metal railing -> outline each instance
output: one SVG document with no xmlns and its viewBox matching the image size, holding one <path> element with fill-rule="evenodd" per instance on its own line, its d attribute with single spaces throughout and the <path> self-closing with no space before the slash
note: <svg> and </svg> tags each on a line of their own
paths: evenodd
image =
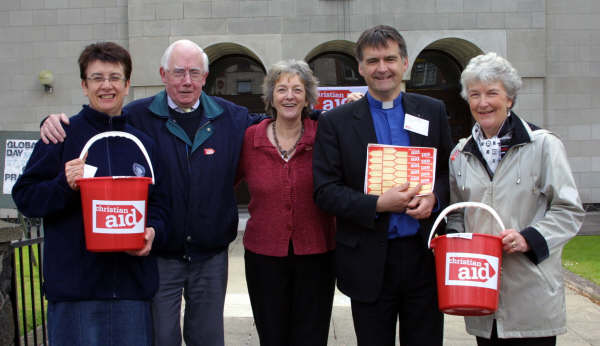
<svg viewBox="0 0 600 346">
<path fill-rule="evenodd" d="M 46 307 L 41 285 L 43 272 L 42 263 L 43 243 L 43 232 L 40 219 L 23 217 L 19 215 L 19 222 L 24 228 L 24 234 L 23 239 L 10 243 L 14 249 L 12 291 L 13 306 L 17 307 L 14 312 L 15 336 L 14 345 L 47 345 L 46 322 Z"/>
</svg>

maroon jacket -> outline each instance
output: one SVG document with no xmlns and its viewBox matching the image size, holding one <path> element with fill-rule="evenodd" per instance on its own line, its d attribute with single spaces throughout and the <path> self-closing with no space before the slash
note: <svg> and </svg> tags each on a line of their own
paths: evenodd
<svg viewBox="0 0 600 346">
<path fill-rule="evenodd" d="M 244 245 L 246 249 L 258 254 L 279 257 L 287 256 L 290 239 L 293 243 L 294 253 L 298 255 L 320 254 L 334 249 L 335 245 L 334 235 L 335 231 L 335 218 L 319 210 L 312 199 L 313 185 L 312 162 L 313 147 L 318 122 L 308 119 L 304 120 L 304 133 L 291 160 L 285 162 L 267 137 L 267 127 L 274 120 L 265 118 L 261 123 L 249 127 L 245 134 L 242 152 L 238 169 L 238 178 L 247 182 L 251 198 L 248 208 L 250 215 L 244 236 Z"/>
</svg>

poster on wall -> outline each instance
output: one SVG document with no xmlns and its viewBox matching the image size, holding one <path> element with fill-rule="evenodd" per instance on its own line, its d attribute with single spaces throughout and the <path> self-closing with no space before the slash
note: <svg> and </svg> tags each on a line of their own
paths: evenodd
<svg viewBox="0 0 600 346">
<path fill-rule="evenodd" d="M 367 86 L 343 86 L 339 87 L 319 87 L 319 97 L 315 109 L 320 110 L 327 111 L 346 103 L 346 99 L 349 94 L 353 92 L 359 92 L 365 94 L 368 88 Z"/>
<path fill-rule="evenodd" d="M 11 195 L 12 188 L 19 176 L 21 175 L 37 141 L 38 140 L 9 139 L 6 139 L 5 146 L 4 163 L 3 186 L 3 194 L 7 195 Z"/>
</svg>

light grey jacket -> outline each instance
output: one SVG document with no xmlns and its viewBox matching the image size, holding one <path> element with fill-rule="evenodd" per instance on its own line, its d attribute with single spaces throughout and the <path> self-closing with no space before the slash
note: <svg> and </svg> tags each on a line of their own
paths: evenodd
<svg viewBox="0 0 600 346">
<path fill-rule="evenodd" d="M 542 337 L 566 333 L 566 316 L 563 278 L 561 272 L 561 256 L 563 247 L 579 230 L 585 215 L 562 142 L 554 134 L 542 129 L 532 130 L 532 126 L 512 113 L 508 120 L 513 128 L 513 143 L 499 164 L 492 179 L 486 170 L 473 138 L 461 139 L 450 155 L 450 171 L 451 203 L 473 201 L 485 203 L 497 211 L 506 228 L 519 230 L 532 249 L 528 253 L 504 254 L 500 279 L 499 306 L 495 314 L 477 317 L 465 317 L 467 332 L 473 335 L 490 338 L 492 330 L 493 320 L 497 319 L 497 330 L 499 338 Z M 499 224 L 483 209 L 464 209 L 449 216 L 447 228 L 462 232 L 500 234 Z"/>
</svg>

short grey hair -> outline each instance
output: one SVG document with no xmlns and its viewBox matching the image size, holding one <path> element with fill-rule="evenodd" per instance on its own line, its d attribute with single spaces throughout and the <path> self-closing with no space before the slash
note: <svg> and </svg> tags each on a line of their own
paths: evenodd
<svg viewBox="0 0 600 346">
<path fill-rule="evenodd" d="M 272 105 L 275 85 L 282 75 L 297 75 L 304 85 L 306 93 L 306 99 L 309 105 L 302 110 L 302 118 L 308 116 L 316 104 L 318 97 L 318 80 L 314 75 L 308 64 L 306 62 L 299 60 L 291 59 L 277 62 L 270 69 L 265 77 L 263 84 L 263 100 L 265 104 L 265 111 L 276 119 L 277 115 L 275 110 Z"/>
<path fill-rule="evenodd" d="M 512 107 L 514 107 L 517 98 L 517 94 L 522 85 L 522 80 L 517 71 L 509 61 L 494 52 L 490 52 L 472 58 L 464 70 L 461 75 L 461 86 L 462 84 L 461 96 L 468 101 L 468 89 L 469 85 L 475 82 L 481 82 L 488 83 L 501 82 L 507 94 L 508 98 L 512 100 Z"/>
<path fill-rule="evenodd" d="M 204 73 L 209 73 L 209 61 L 208 57 L 201 47 L 193 41 L 185 39 L 181 39 L 170 44 L 164 52 L 161 59 L 161 65 L 165 70 L 169 70 L 169 61 L 173 50 L 176 46 L 181 45 L 187 45 L 196 49 L 200 52 L 202 56 L 203 64 L 202 68 Z"/>
</svg>

